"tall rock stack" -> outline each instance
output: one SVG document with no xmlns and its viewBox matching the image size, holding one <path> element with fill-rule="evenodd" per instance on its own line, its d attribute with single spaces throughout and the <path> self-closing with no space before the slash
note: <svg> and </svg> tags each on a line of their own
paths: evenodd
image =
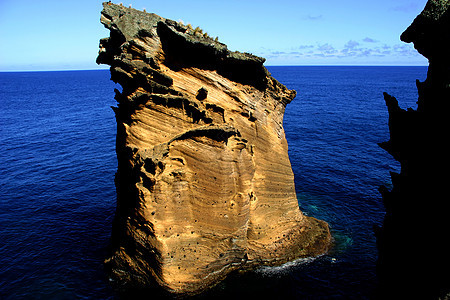
<svg viewBox="0 0 450 300">
<path fill-rule="evenodd" d="M 401 165 L 401 172 L 392 174 L 393 189 L 381 188 L 386 210 L 386 215 L 383 226 L 377 232 L 379 252 L 378 271 L 380 283 L 380 298 L 397 297 L 404 299 L 437 299 L 450 291 L 450 167 L 450 0 L 430 0 L 423 11 L 401 36 L 402 41 L 414 43 L 415 49 L 429 60 L 428 78 L 423 82 L 416 81 L 419 95 L 417 110 L 400 108 L 396 99 L 385 93 L 385 98 L 389 113 L 390 140 L 379 145 L 392 155 Z"/>
<path fill-rule="evenodd" d="M 278 265 L 297 258 L 320 255 L 326 252 L 330 243 L 330 232 L 325 222 L 303 215 L 299 209 L 294 184 L 294 178 L 288 155 L 288 148 L 282 124 L 285 107 L 295 96 L 295 91 L 289 90 L 272 77 L 263 65 L 264 59 L 247 53 L 232 52 L 223 44 L 211 38 L 199 29 L 157 16 L 111 3 L 104 3 L 100 21 L 110 30 L 110 37 L 101 40 L 97 62 L 110 65 L 111 79 L 122 86 L 122 91 L 116 90 L 117 143 L 118 171 L 116 175 L 117 207 L 112 236 L 112 252 L 106 263 L 112 280 L 123 286 L 149 287 L 157 285 L 172 293 L 183 294 L 196 294 L 213 285 L 235 270 L 246 270 L 262 265 Z"/>
</svg>

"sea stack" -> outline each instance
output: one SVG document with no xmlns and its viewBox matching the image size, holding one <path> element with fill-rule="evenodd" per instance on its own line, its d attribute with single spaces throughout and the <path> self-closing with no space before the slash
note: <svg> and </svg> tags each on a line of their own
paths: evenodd
<svg viewBox="0 0 450 300">
<path fill-rule="evenodd" d="M 112 231 L 112 254 L 105 262 L 112 280 L 126 287 L 149 287 L 157 285 L 174 294 L 196 294 L 221 281 L 233 270 L 247 270 L 263 265 L 279 265 L 298 258 L 321 255 L 326 252 L 330 244 L 330 231 L 325 222 L 303 215 L 299 209 L 283 126 L 283 117 L 286 106 L 295 97 L 296 92 L 288 89 L 272 77 L 263 65 L 265 59 L 246 53 L 230 52 L 225 45 L 198 29 L 152 14 L 110 3 L 104 3 L 100 21 L 110 32 L 110 37 L 101 40 L 97 63 L 110 65 L 111 79 L 122 86 L 122 91 L 116 90 L 117 151 L 118 169 L 116 176 L 117 209 Z"/>
<path fill-rule="evenodd" d="M 423 82 L 417 81 L 418 95 L 417 109 L 401 109 L 396 98 L 385 93 L 385 98 L 389 113 L 390 140 L 379 145 L 392 155 L 401 165 L 401 173 L 391 173 L 393 186 L 392 191 L 383 186 L 381 190 L 386 210 L 386 214 L 383 226 L 377 230 L 377 239 L 379 251 L 378 271 L 380 286 L 380 299 L 444 299 L 445 295 L 450 292 L 450 261 L 449 256 L 450 214 L 450 139 L 450 0 L 429 0 L 423 11 L 401 36 L 401 40 L 408 43 L 412 42 L 417 50 L 429 60 L 427 79 Z"/>
</svg>

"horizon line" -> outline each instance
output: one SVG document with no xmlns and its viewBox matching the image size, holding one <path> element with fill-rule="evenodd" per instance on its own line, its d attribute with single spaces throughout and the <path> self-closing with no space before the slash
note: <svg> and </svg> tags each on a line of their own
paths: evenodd
<svg viewBox="0 0 450 300">
<path fill-rule="evenodd" d="M 263 65 L 266 67 L 427 67 L 430 65 L 421 64 L 413 65 L 401 64 L 397 65 L 393 64 L 388 64 L 384 65 L 378 64 L 366 64 L 368 65 L 360 64 L 355 65 L 347 64 L 338 65 L 332 64 L 313 64 L 291 65 L 286 65 L 282 64 L 280 65 Z M 111 68 L 87 68 L 85 69 L 52 69 L 22 70 L 0 70 L 0 73 L 16 73 L 37 72 L 63 72 L 68 71 L 66 72 L 75 71 L 105 71 Z"/>
</svg>

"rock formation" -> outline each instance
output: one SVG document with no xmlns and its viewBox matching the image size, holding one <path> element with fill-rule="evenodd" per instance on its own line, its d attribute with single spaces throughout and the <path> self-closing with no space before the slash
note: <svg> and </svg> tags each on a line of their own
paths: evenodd
<svg viewBox="0 0 450 300">
<path fill-rule="evenodd" d="M 105 2 L 100 21 L 110 30 L 110 37 L 101 40 L 97 63 L 110 65 L 111 79 L 122 86 L 122 91 L 116 90 L 117 143 L 118 171 L 116 175 L 117 207 L 112 236 L 112 255 L 105 261 L 112 279 L 124 286 L 152 286 L 156 284 L 173 293 L 188 294 L 197 293 L 213 285 L 234 270 L 247 270 L 260 265 L 278 265 L 297 258 L 320 255 L 327 251 L 330 243 L 330 235 L 327 223 L 302 214 L 297 203 L 293 175 L 287 151 L 288 147 L 282 125 L 285 107 L 297 94 L 272 78 L 263 65 L 264 59 L 250 54 L 229 51 L 225 45 L 209 37 L 200 30 L 151 14 Z"/>
<path fill-rule="evenodd" d="M 389 113 L 390 140 L 379 145 L 392 155 L 401 165 L 401 174 L 391 173 L 393 186 L 391 191 L 384 187 L 380 188 L 386 209 L 386 214 L 383 227 L 377 230 L 377 239 L 379 251 L 378 271 L 380 284 L 380 298 L 425 299 L 437 299 L 450 291 L 450 274 L 449 243 L 450 225 L 449 218 L 450 198 L 449 194 L 450 180 L 450 117 L 450 56 L 448 52 L 450 48 L 450 2 L 445 0 L 429 0 L 424 10 L 401 36 L 402 41 L 413 42 L 416 49 L 429 60 L 427 79 L 423 82 L 416 81 L 419 95 L 417 109 L 404 110 L 400 108 L 396 99 L 385 93 L 385 98 Z"/>
</svg>

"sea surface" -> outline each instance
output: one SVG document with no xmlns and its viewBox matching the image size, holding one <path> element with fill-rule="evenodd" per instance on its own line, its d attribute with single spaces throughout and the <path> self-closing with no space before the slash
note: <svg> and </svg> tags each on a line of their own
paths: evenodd
<svg viewBox="0 0 450 300">
<path fill-rule="evenodd" d="M 107 254 L 116 201 L 114 178 L 117 166 L 115 151 L 116 128 L 114 114 L 110 107 L 115 105 L 113 89 L 119 87 L 110 81 L 109 70 L 90 71 L 0 73 L 0 299 L 122 299 L 110 286 L 104 273 L 102 263 Z M 382 95 L 384 91 L 396 96 L 403 108 L 416 108 L 417 94 L 414 80 L 426 78 L 427 67 L 267 67 L 273 76 L 289 88 L 297 90 L 297 97 L 287 106 L 284 124 L 300 207 L 305 214 L 325 220 L 330 224 L 335 245 L 330 253 L 314 259 L 303 259 L 279 267 L 265 268 L 242 275 L 234 275 L 198 298 L 323 299 L 368 299 L 377 284 L 375 269 L 377 254 L 373 226 L 382 225 L 384 210 L 378 189 L 380 185 L 391 186 L 389 171 L 399 171 L 399 164 L 376 144 L 389 139 L 387 110 Z M 152 294 L 147 299 L 157 299 Z"/>
</svg>

